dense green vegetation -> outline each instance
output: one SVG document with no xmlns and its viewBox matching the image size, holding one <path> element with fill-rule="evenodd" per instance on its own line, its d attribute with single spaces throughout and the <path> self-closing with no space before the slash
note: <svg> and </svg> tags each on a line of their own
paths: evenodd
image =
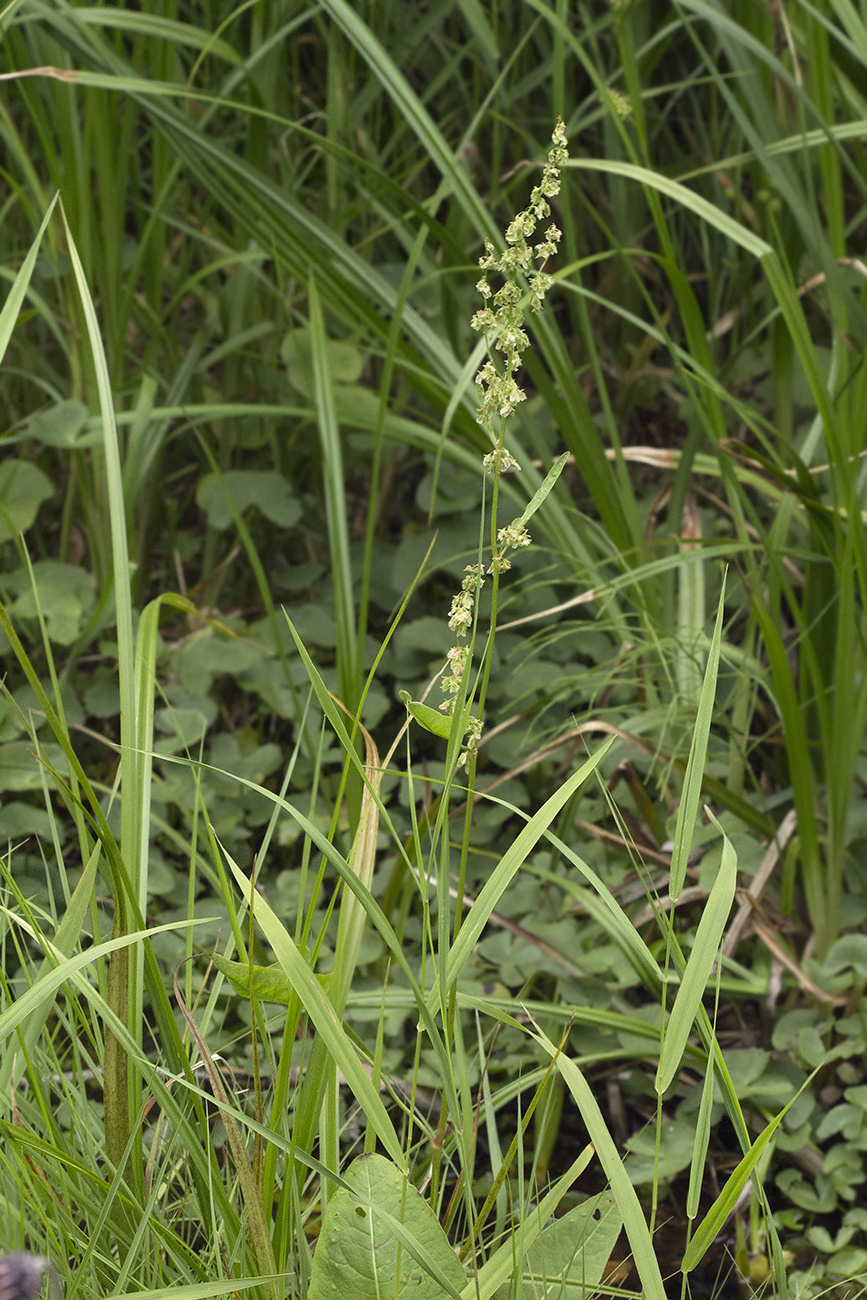
<svg viewBox="0 0 867 1300">
<path fill-rule="evenodd" d="M 138 6 L 11 0 L 0 11 L 3 220 L 0 423 L 0 823 L 3 833 L 0 1246 L 53 1259 L 68 1295 L 279 1296 L 561 1296 L 618 1290 L 660 1300 L 735 1264 L 745 1289 L 854 1296 L 867 1276 L 867 858 L 865 441 L 867 14 L 849 0 L 429 0 L 148 1 Z"/>
</svg>

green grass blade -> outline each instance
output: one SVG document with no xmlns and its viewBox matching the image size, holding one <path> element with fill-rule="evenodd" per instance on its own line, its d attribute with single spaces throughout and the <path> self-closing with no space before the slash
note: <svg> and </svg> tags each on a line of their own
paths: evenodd
<svg viewBox="0 0 867 1300">
<path fill-rule="evenodd" d="M 711 1112 L 713 1104 L 715 1087 L 714 1060 L 713 1053 L 708 1053 L 707 1063 L 695 1133 L 693 1156 L 691 1162 L 686 1207 L 686 1212 L 688 1220 L 694 1220 L 698 1212 L 707 1155 L 711 1133 Z"/>
<path fill-rule="evenodd" d="M 602 1166 L 619 1209 L 646 1300 L 665 1300 L 666 1294 L 651 1235 L 637 1195 L 604 1119 L 592 1088 L 574 1062 L 562 1054 L 538 1026 L 532 1036 L 554 1060 L 575 1101 Z"/>
<path fill-rule="evenodd" d="M 802 1088 L 781 1112 L 766 1126 L 736 1167 L 696 1231 L 685 1252 L 681 1266 L 683 1273 L 689 1273 L 699 1264 L 727 1218 L 734 1208 L 739 1196 L 784 1117 L 801 1092 Z"/>
<path fill-rule="evenodd" d="M 357 641 L 348 529 L 346 517 L 347 497 L 340 438 L 329 366 L 328 341 L 315 277 L 311 274 L 309 286 L 311 353 L 314 402 L 322 452 L 322 468 L 334 593 L 334 613 L 337 632 L 337 660 L 338 688 L 341 700 L 351 713 L 355 710 L 361 690 L 361 674 Z"/>
<path fill-rule="evenodd" d="M 493 911 L 509 884 L 561 809 L 585 783 L 602 762 L 614 741 L 611 737 L 574 773 L 562 785 L 529 820 L 506 851 L 482 889 L 464 921 L 459 934 L 449 953 L 446 974 L 446 984 L 450 986 L 457 981 Z"/>
<path fill-rule="evenodd" d="M 359 1062 L 358 1056 L 343 1028 L 326 993 L 286 930 L 264 898 L 256 897 L 256 920 L 302 1003 L 332 1059 L 343 1075 L 386 1151 L 399 1168 L 405 1168 L 405 1159 L 401 1144 L 378 1092 Z M 244 897 L 250 897 L 250 881 L 224 849 L 225 857 Z"/>
<path fill-rule="evenodd" d="M 0 312 L 0 363 L 2 363 L 11 336 L 24 302 L 33 273 L 41 243 L 59 196 L 55 195 L 44 216 L 40 226 L 27 254 L 18 271 Z"/>
<path fill-rule="evenodd" d="M 469 175 L 445 140 L 427 109 L 391 57 L 347 0 L 322 0 L 322 7 L 342 29 L 361 54 L 419 140 L 425 153 L 432 159 L 460 203 L 478 234 L 500 240 L 499 232 L 471 182 Z"/>
<path fill-rule="evenodd" d="M 248 1232 L 253 1255 L 260 1270 L 265 1274 L 276 1274 L 276 1263 L 271 1245 L 270 1226 L 265 1216 L 260 1188 L 257 1184 L 240 1127 L 229 1111 L 229 1100 L 220 1074 L 195 1019 L 186 1006 L 181 994 L 176 970 L 174 978 L 175 997 L 181 1013 L 200 1054 L 220 1111 L 240 1188 L 248 1221 Z M 267 1291 L 273 1300 L 278 1300 L 281 1291 L 273 1284 Z"/>
<path fill-rule="evenodd" d="M 244 1291 L 270 1284 L 279 1284 L 285 1282 L 285 1274 L 276 1274 L 272 1277 L 260 1276 L 252 1278 L 241 1278 L 233 1277 L 216 1282 L 205 1282 L 180 1285 L 172 1285 L 162 1288 L 136 1291 L 137 1300 L 216 1300 L 220 1297 L 231 1295 L 237 1291 Z M 128 1292 L 122 1292 L 106 1297 L 106 1300 L 126 1300 Z"/>
<path fill-rule="evenodd" d="M 70 958 L 80 935 L 84 919 L 91 902 L 100 855 L 98 845 L 93 850 L 73 893 L 66 911 L 54 937 L 54 948 L 62 957 Z M 26 1056 L 31 1056 L 51 1010 L 52 1000 L 47 997 L 29 1012 L 19 1031 Z M 4 1106 L 9 1094 L 9 1086 L 13 1069 L 14 1053 L 8 1049 L 0 1054 L 0 1097 Z M 54 965 L 47 957 L 43 965 L 43 973 L 47 973 Z"/>
<path fill-rule="evenodd" d="M 142 756 L 138 751 L 135 662 L 129 555 L 120 454 L 107 362 L 94 305 L 74 239 L 64 212 L 63 216 L 72 267 L 84 315 L 96 379 L 103 430 L 103 441 L 110 519 L 117 636 L 121 732 L 121 852 L 137 899 L 141 891 L 144 862 L 141 853 L 147 797 L 142 775 Z M 107 1036 L 104 1070 L 107 1155 L 116 1165 L 121 1159 L 141 1103 L 135 1088 L 128 1084 L 125 1058 L 112 1033 Z M 109 1002 L 123 1023 L 133 1027 L 134 1038 L 140 1039 L 143 1022 L 143 989 L 138 959 L 130 970 L 130 953 L 125 945 L 113 951 L 109 969 Z M 130 900 L 121 889 L 115 891 L 114 934 L 121 937 L 131 926 Z M 133 1178 L 140 1176 L 140 1163 L 134 1162 Z"/>
<path fill-rule="evenodd" d="M 159 934 L 173 930 L 206 923 L 206 917 L 170 922 L 162 925 L 116 937 L 68 957 L 63 957 L 59 951 L 52 953 L 58 964 L 42 976 L 0 1015 L 0 1042 L 2 1042 L 32 1014 L 38 1014 L 38 1009 L 51 999 L 64 982 L 75 977 L 80 970 L 119 949 L 139 942 L 151 935 Z"/>
<path fill-rule="evenodd" d="M 525 1253 L 538 1238 L 546 1225 L 550 1222 L 564 1197 L 576 1180 L 589 1164 L 593 1154 L 592 1148 L 586 1148 L 573 1162 L 567 1171 L 550 1187 L 532 1215 L 521 1226 L 521 1247 Z M 477 1277 L 469 1282 L 462 1293 L 462 1300 L 491 1300 L 500 1286 L 514 1276 L 515 1262 L 515 1243 L 508 1237 L 490 1256 L 478 1271 Z"/>
<path fill-rule="evenodd" d="M 700 697 L 674 835 L 669 886 L 669 894 L 672 900 L 677 900 L 683 887 L 699 806 L 708 743 L 715 699 L 720 653 L 724 607 L 725 583 L 723 583 L 707 665 Z"/>
<path fill-rule="evenodd" d="M 728 838 L 724 836 L 721 864 L 703 911 L 663 1041 L 656 1081 L 657 1092 L 661 1095 L 666 1092 L 679 1068 L 688 1037 L 699 1010 L 719 947 L 732 904 L 737 881 L 737 855 Z"/>
</svg>

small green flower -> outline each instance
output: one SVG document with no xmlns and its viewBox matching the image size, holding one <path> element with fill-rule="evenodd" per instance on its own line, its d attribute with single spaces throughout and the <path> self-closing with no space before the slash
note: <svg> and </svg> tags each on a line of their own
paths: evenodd
<svg viewBox="0 0 867 1300">
<path fill-rule="evenodd" d="M 524 525 L 514 521 L 498 531 L 498 541 L 503 549 L 530 546 L 531 538 Z"/>
<path fill-rule="evenodd" d="M 449 628 L 459 636 L 463 636 L 472 623 L 474 602 L 471 594 L 462 590 L 453 597 L 448 623 Z"/>
<path fill-rule="evenodd" d="M 462 589 L 469 590 L 475 591 L 480 589 L 485 584 L 480 565 L 476 564 L 470 564 L 465 567 L 465 572 L 467 576 L 462 580 Z"/>
<path fill-rule="evenodd" d="M 497 447 L 483 458 L 483 464 L 487 473 L 505 474 L 514 470 L 520 470 L 520 466 L 515 458 L 503 447 Z"/>
<path fill-rule="evenodd" d="M 471 714 L 468 719 L 464 740 L 465 746 L 458 758 L 458 767 L 466 766 L 470 756 L 477 752 L 482 730 L 482 721 L 477 717 Z"/>
</svg>

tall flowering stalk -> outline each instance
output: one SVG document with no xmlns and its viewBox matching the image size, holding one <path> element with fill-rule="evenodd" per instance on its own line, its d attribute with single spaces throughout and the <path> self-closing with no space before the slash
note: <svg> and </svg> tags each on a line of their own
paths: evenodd
<svg viewBox="0 0 867 1300">
<path fill-rule="evenodd" d="M 526 395 L 516 379 L 529 339 L 524 327 L 526 307 L 532 312 L 540 311 L 553 278 L 543 268 L 557 250 L 562 232 L 551 222 L 539 242 L 531 243 L 540 224 L 551 218 L 550 200 L 560 191 L 560 169 L 568 157 L 564 123 L 558 117 L 541 180 L 532 191 L 528 208 L 517 214 L 505 232 L 506 248 L 499 258 L 489 239 L 479 263 L 482 273 L 477 285 L 485 305 L 472 317 L 472 327 L 484 335 L 489 356 L 475 377 L 481 397 L 476 420 L 488 431 L 493 447 L 482 463 L 493 480 L 491 511 L 491 560 L 487 569 L 477 564 L 467 566 L 461 589 L 453 598 L 448 623 L 456 638 L 440 685 L 446 697 L 439 708 L 452 717 L 469 661 L 468 632 L 473 627 L 476 599 L 488 575 L 492 578 L 491 632 L 495 628 L 499 577 L 511 567 L 508 552 L 529 546 L 532 541 L 525 522 L 531 511 L 504 527 L 496 528 L 500 475 L 521 469 L 504 444 L 506 421 Z M 465 765 L 476 753 L 481 733 L 481 721 L 491 664 L 490 644 L 476 714 L 465 714 L 464 747 L 458 762 Z M 499 276 L 503 283 L 494 290 L 489 277 Z M 544 498 L 538 495 L 533 508 Z"/>
<path fill-rule="evenodd" d="M 425 728 L 452 741 L 459 726 L 462 744 L 457 764 L 467 766 L 467 790 L 453 924 L 453 942 L 461 929 L 474 799 L 476 758 L 492 661 L 500 576 L 510 568 L 509 553 L 532 543 L 525 524 L 551 491 L 568 457 L 560 456 L 520 517 L 498 529 L 497 518 L 500 476 L 521 468 L 505 446 L 505 422 L 525 396 L 516 378 L 529 340 L 524 328 L 525 310 L 540 311 L 552 279 L 543 269 L 562 237 L 556 225 L 550 223 L 538 243 L 531 244 L 540 223 L 550 219 L 549 200 L 560 191 L 560 169 L 567 157 L 564 122 L 558 117 L 540 183 L 533 189 L 528 208 L 513 219 L 505 233 L 506 250 L 498 257 L 492 243 L 486 240 L 478 286 L 485 304 L 472 319 L 472 327 L 484 334 L 488 356 L 476 377 L 480 400 L 476 418 L 490 436 L 492 449 L 484 458 L 485 471 L 492 476 L 490 562 L 467 565 L 460 591 L 453 597 L 448 621 L 455 638 L 440 682 L 445 697 L 438 712 L 400 692 L 410 714 Z M 476 692 L 467 690 L 473 629 L 476 620 L 478 595 L 489 576 L 492 584 L 490 625 L 475 713 L 464 702 Z M 433 1151 L 431 1194 L 434 1203 L 449 1111 L 444 1091 Z M 445 832 L 440 840 L 441 864 L 438 874 L 441 919 L 448 917 L 449 837 Z M 445 1014 L 446 1037 L 457 1032 L 457 987 L 452 985 Z M 447 782 L 440 814 L 445 818 L 449 787 Z M 493 275 L 503 280 L 497 289 L 491 285 Z"/>
</svg>

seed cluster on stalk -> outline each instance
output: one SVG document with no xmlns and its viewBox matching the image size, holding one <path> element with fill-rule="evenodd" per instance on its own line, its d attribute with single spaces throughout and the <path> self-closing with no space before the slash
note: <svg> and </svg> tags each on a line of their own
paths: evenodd
<svg viewBox="0 0 867 1300">
<path fill-rule="evenodd" d="M 485 240 L 485 250 L 479 261 L 482 274 L 476 286 L 485 304 L 472 318 L 471 327 L 484 335 L 489 355 L 475 377 L 481 398 L 476 420 L 490 432 L 493 448 L 483 460 L 485 471 L 495 477 L 521 468 L 504 445 L 505 421 L 526 396 L 515 377 L 530 341 L 523 327 L 527 305 L 532 313 L 540 310 L 553 279 L 543 268 L 550 257 L 555 254 L 562 234 L 552 221 L 540 240 L 532 243 L 540 223 L 548 221 L 551 215 L 549 200 L 560 192 L 560 169 L 568 157 L 564 121 L 558 117 L 552 137 L 552 145 L 539 183 L 532 191 L 528 207 L 516 215 L 505 232 L 506 249 L 498 256 L 491 240 Z M 470 653 L 465 639 L 473 623 L 475 602 L 488 574 L 502 574 L 511 567 L 506 552 L 531 545 L 531 535 L 519 520 L 497 531 L 497 546 L 487 570 L 477 564 L 467 566 L 460 590 L 452 599 L 448 626 L 456 637 L 440 684 L 445 697 L 440 707 L 446 714 L 453 714 Z M 482 727 L 480 719 L 468 714 L 463 749 L 458 762 L 462 766 L 477 749 Z M 502 278 L 501 287 L 493 289 L 489 277 L 493 274 Z"/>
</svg>

